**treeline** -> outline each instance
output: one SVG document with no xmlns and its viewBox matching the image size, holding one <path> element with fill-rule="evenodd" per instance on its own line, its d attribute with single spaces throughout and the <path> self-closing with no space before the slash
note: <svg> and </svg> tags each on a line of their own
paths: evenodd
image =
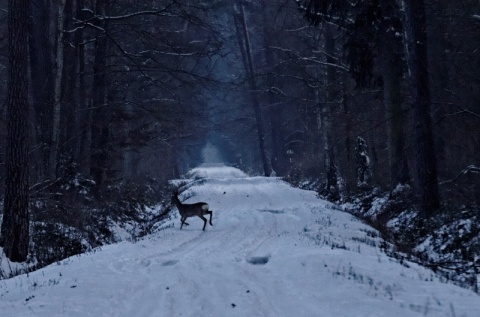
<svg viewBox="0 0 480 317">
<path fill-rule="evenodd" d="M 240 59 L 237 71 L 241 73 L 239 83 L 245 92 L 237 92 L 227 104 L 245 116 L 223 115 L 222 120 L 231 123 L 225 131 L 232 147 L 243 154 L 236 161 L 269 175 L 272 171 L 297 183 L 310 179 L 323 181 L 326 194 L 336 198 L 372 186 L 392 191 L 399 184 L 413 185 L 417 198 L 417 205 L 427 217 L 440 208 L 440 203 L 479 205 L 480 200 L 478 175 L 480 140 L 477 127 L 480 121 L 479 80 L 476 71 L 480 60 L 478 52 L 480 26 L 478 1 L 439 1 L 424 3 L 417 1 L 331 1 L 323 0 L 301 1 L 276 0 L 272 1 L 236 1 L 231 10 L 232 40 L 237 42 L 236 51 Z M 261 109 L 263 129 L 256 128 L 259 120 L 255 109 L 257 102 Z M 363 180 L 362 164 L 367 164 L 371 176 Z M 255 139 L 264 139 L 265 146 Z M 239 140 L 251 140 L 248 145 Z"/>
<path fill-rule="evenodd" d="M 213 22 L 208 19 L 211 6 L 208 2 L 156 0 L 151 1 L 73 0 L 24 0 L 3 2 L 0 9 L 0 75 L 1 80 L 0 97 L 4 102 L 0 127 L 1 179 L 0 191 L 5 202 L 0 243 L 10 259 L 24 261 L 29 248 L 58 251 L 62 256 L 101 244 L 112 240 L 111 223 L 114 219 L 127 218 L 136 223 L 141 222 L 138 213 L 145 205 L 160 201 L 166 194 L 159 191 L 165 181 L 178 176 L 182 158 L 188 150 L 199 150 L 207 126 L 202 111 L 206 102 L 205 91 L 213 85 L 211 58 L 220 51 L 221 40 Z M 59 255 L 44 254 L 39 262 L 55 260 Z M 46 245 L 48 239 L 57 241 L 60 245 Z M 78 241 L 88 241 L 82 246 Z M 43 241 L 36 239 L 43 234 Z M 29 239 L 29 230 L 34 238 Z"/>
<path fill-rule="evenodd" d="M 207 20 L 208 7 L 190 8 L 192 1 L 117 1 L 101 0 L 95 1 L 69 0 L 54 2 L 43 0 L 34 0 L 30 2 L 28 23 L 29 37 L 29 63 L 31 112 L 30 117 L 30 156 L 33 163 L 30 179 L 33 186 L 58 179 L 62 166 L 75 163 L 79 172 L 92 177 L 98 188 L 118 178 L 137 179 L 149 176 L 173 177 L 175 173 L 175 141 L 181 138 L 202 135 L 202 130 L 195 127 L 195 114 L 203 105 L 203 89 L 210 81 L 210 65 L 205 61 L 218 51 L 220 43 L 213 27 Z M 192 127 L 197 128 L 197 133 L 191 133 Z"/>
<path fill-rule="evenodd" d="M 480 269 L 480 156 L 480 137 L 478 130 L 480 119 L 480 80 L 476 74 L 480 61 L 478 50 L 480 42 L 479 1 L 363 0 L 358 1 L 308 0 L 235 1 L 230 12 L 232 50 L 242 59 L 230 69 L 237 75 L 236 88 L 225 103 L 230 111 L 219 111 L 218 118 L 220 135 L 218 143 L 234 149 L 235 157 L 230 158 L 243 168 L 264 174 L 281 176 L 297 186 L 315 190 L 322 197 L 340 204 L 342 208 L 363 219 L 378 230 L 387 242 L 381 247 L 401 262 L 406 259 L 425 265 L 446 278 L 478 292 L 478 273 Z"/>
</svg>

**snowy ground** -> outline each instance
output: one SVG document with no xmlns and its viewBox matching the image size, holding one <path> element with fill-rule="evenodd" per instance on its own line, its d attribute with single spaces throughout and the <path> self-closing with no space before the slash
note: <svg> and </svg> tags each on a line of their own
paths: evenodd
<svg viewBox="0 0 480 317">
<path fill-rule="evenodd" d="M 296 189 L 276 178 L 248 177 L 240 171 L 224 167 L 202 167 L 194 173 L 208 178 L 189 188 L 184 196 L 191 196 L 187 202 L 207 201 L 214 213 L 213 227 L 207 225 L 206 232 L 202 231 L 203 222 L 197 218 L 189 218 L 190 225 L 180 230 L 178 218 L 166 223 L 154 234 L 136 243 L 125 242 L 104 247 L 96 252 L 71 258 L 33 273 L 0 281 L 0 316 L 285 316 L 480 316 L 480 297 L 473 292 L 442 282 L 430 271 L 412 264 L 403 265 L 381 253 L 378 247 L 380 240 L 374 231 L 351 216 L 335 209 L 331 204 L 316 198 L 315 193 Z"/>
</svg>

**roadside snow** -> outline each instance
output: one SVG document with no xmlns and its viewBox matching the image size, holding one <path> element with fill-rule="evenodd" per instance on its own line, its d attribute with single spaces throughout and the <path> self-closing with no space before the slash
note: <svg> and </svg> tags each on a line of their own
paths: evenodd
<svg viewBox="0 0 480 317">
<path fill-rule="evenodd" d="M 432 271 L 410 263 L 402 264 L 380 252 L 379 247 L 380 239 L 375 231 L 350 215 L 340 211 L 329 203 L 318 199 L 315 193 L 294 188 L 277 178 L 248 177 L 242 172 L 231 167 L 207 166 L 194 169 L 190 175 L 207 178 L 189 188 L 183 197 L 190 197 L 187 202 L 207 201 L 213 211 L 213 227 L 208 225 L 205 232 L 201 230 L 204 223 L 199 219 L 189 218 L 190 226 L 179 229 L 178 218 L 166 223 L 155 233 L 136 243 L 124 242 L 108 246 L 94 252 L 70 258 L 30 274 L 0 281 L 0 316 L 248 316 L 392 316 L 480 316 L 480 297 L 475 293 L 441 281 Z"/>
</svg>

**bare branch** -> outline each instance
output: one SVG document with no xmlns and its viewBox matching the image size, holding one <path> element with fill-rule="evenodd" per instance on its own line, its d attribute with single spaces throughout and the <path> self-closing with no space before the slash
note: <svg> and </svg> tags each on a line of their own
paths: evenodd
<svg viewBox="0 0 480 317">
<path fill-rule="evenodd" d="M 345 65 L 326 62 L 322 61 L 315 57 L 309 57 L 301 56 L 298 54 L 289 49 L 281 48 L 283 47 L 270 46 L 269 48 L 276 50 L 293 55 L 294 56 L 299 60 L 309 62 L 326 66 L 330 66 L 335 67 L 344 71 L 349 71 L 348 67 Z"/>
<path fill-rule="evenodd" d="M 452 183 L 457 180 L 457 179 L 463 175 L 466 175 L 470 173 L 477 174 L 479 174 L 480 176 L 480 167 L 475 166 L 473 165 L 469 165 L 464 169 L 455 177 L 452 179 L 441 182 L 440 181 L 440 185 L 449 184 L 447 183 Z"/>
</svg>

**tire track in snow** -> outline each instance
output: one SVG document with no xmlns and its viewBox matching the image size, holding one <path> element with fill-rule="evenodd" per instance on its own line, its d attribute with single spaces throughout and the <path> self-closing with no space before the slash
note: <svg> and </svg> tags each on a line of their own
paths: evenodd
<svg viewBox="0 0 480 317">
<path fill-rule="evenodd" d="M 170 304 L 169 312 L 173 315 L 188 315 L 189 308 L 178 301 L 177 297 L 189 298 L 187 306 L 195 305 L 200 316 L 207 315 L 209 311 L 221 313 L 224 308 L 217 307 L 221 302 L 222 306 L 235 304 L 237 308 L 232 309 L 232 313 L 245 311 L 243 306 L 248 306 L 247 311 L 256 311 L 257 316 L 274 316 L 275 308 L 267 295 L 273 291 L 262 285 L 256 274 L 251 273 L 259 269 L 246 261 L 249 257 L 267 255 L 261 249 L 268 241 L 277 236 L 278 232 L 278 223 L 276 214 L 265 213 L 257 209 L 251 209 L 232 206 L 232 208 L 218 212 L 213 227 L 208 227 L 207 231 L 200 233 L 168 250 L 157 253 L 158 257 L 166 257 L 179 260 L 175 273 L 169 277 L 182 285 L 183 291 L 178 293 L 173 286 L 167 296 L 169 301 L 173 300 L 176 304 Z M 263 194 L 254 187 L 238 195 L 254 198 Z M 222 225 L 222 215 L 227 216 L 227 212 L 230 222 Z M 185 230 L 180 234 L 191 234 L 193 230 Z M 219 200 L 218 204 L 225 206 L 229 203 Z M 230 294 L 232 287 L 238 290 L 236 294 Z M 203 289 L 209 289 L 211 293 L 205 294 Z M 204 189 L 205 196 L 213 197 Z M 209 182 L 205 182 L 202 186 L 207 186 Z M 210 297 L 216 297 L 215 301 Z"/>
<path fill-rule="evenodd" d="M 236 195 L 263 202 L 254 208 L 233 205 L 229 206 L 229 197 L 217 196 L 217 203 L 225 209 L 215 215 L 213 227 L 208 226 L 207 231 L 194 232 L 198 229 L 195 219 L 189 228 L 181 231 L 177 228 L 169 229 L 168 237 L 162 238 L 159 234 L 158 239 L 160 245 L 170 245 L 167 249 L 160 247 L 156 252 L 146 253 L 143 259 L 136 259 L 126 268 L 125 263 L 133 259 L 126 259 L 117 266 L 118 271 L 126 271 L 140 267 L 141 274 L 147 278 L 152 271 L 166 271 L 162 267 L 164 263 L 171 263 L 173 269 L 168 271 L 165 283 L 169 285 L 169 291 L 153 287 L 148 281 L 145 289 L 151 292 L 158 292 L 161 299 L 168 302 L 168 311 L 172 316 L 187 315 L 196 310 L 200 316 L 215 315 L 210 313 L 222 313 L 225 305 L 235 304 L 236 308 L 231 313 L 256 311 L 256 316 L 275 316 L 282 313 L 276 307 L 275 302 L 270 296 L 272 291 L 284 293 L 281 289 L 273 290 L 263 284 L 267 268 L 261 265 L 252 265 L 246 261 L 252 257 L 271 256 L 271 246 L 279 235 L 278 226 L 278 217 L 288 216 L 282 213 L 264 212 L 275 209 L 275 198 L 270 197 L 256 186 L 252 186 Z M 208 181 L 201 185 L 206 186 L 201 193 L 208 197 L 214 196 L 208 189 Z M 156 307 L 144 307 L 142 311 L 148 313 L 155 311 Z M 228 217 L 229 222 L 222 223 L 223 217 Z M 238 291 L 234 294 L 230 294 L 233 287 Z M 146 266 L 138 265 L 142 263 L 150 263 Z M 211 293 L 206 293 L 204 289 L 209 289 Z M 227 187 L 226 191 L 230 192 L 233 190 Z M 142 294 L 135 296 L 141 298 Z M 248 306 L 248 309 L 241 306 Z"/>
</svg>

